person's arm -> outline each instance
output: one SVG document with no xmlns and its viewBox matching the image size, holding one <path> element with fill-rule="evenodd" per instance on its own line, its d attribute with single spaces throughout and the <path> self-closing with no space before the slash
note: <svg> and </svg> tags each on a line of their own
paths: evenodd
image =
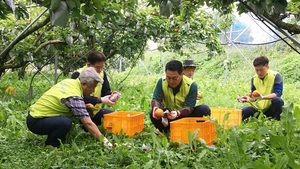
<svg viewBox="0 0 300 169">
<path fill-rule="evenodd" d="M 253 82 L 254 82 L 254 78 L 252 76 L 251 81 L 251 87 L 250 91 L 251 93 L 256 90 L 256 89 Z"/>
<path fill-rule="evenodd" d="M 103 72 L 104 76 L 103 79 L 104 81 L 102 85 L 101 93 L 101 97 L 103 97 L 111 94 L 112 93 L 109 82 L 107 76 L 107 74 L 104 70 Z"/>
<path fill-rule="evenodd" d="M 73 79 L 77 79 L 79 77 L 80 73 L 76 71 L 77 72 L 72 73 L 71 78 Z"/>
<path fill-rule="evenodd" d="M 277 97 L 281 97 L 283 90 L 283 79 L 281 75 L 282 74 L 277 73 L 275 77 L 274 86 L 274 92 L 268 95 L 263 96 L 263 99 L 271 99 Z"/>
<path fill-rule="evenodd" d="M 62 100 L 62 104 L 63 104 L 70 109 L 74 116 L 79 119 L 87 130 L 88 131 L 98 140 L 99 140 L 102 133 L 101 133 L 96 125 L 91 119 L 88 112 L 87 112 L 84 100 L 80 97 L 70 97 Z"/>
<path fill-rule="evenodd" d="M 183 109 L 178 110 L 178 117 L 183 118 L 181 117 L 185 117 L 189 115 L 190 115 L 193 110 L 193 109 L 195 106 L 197 100 L 198 86 L 196 82 L 193 82 L 190 88 L 190 90 L 186 98 L 185 103 L 185 107 L 181 108 Z"/>
<path fill-rule="evenodd" d="M 152 110 L 154 107 L 158 107 L 162 109 L 164 107 L 160 107 L 162 106 L 163 97 L 162 82 L 162 78 L 160 78 L 157 82 L 153 95 L 153 97 L 151 102 Z"/>
</svg>

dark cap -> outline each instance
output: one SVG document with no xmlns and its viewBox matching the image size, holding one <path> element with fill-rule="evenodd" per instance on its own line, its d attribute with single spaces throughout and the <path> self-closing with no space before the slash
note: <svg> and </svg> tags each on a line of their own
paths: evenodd
<svg viewBox="0 0 300 169">
<path fill-rule="evenodd" d="M 196 69 L 196 65 L 195 65 L 193 60 L 191 59 L 187 59 L 189 60 L 184 60 L 183 65 L 183 67 L 195 67 Z"/>
</svg>

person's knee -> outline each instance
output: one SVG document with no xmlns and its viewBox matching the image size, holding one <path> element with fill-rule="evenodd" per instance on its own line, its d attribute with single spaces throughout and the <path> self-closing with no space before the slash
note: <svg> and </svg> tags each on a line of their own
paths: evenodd
<svg viewBox="0 0 300 169">
<path fill-rule="evenodd" d="M 200 105 L 195 107 L 194 106 L 193 114 L 192 112 L 193 116 L 199 117 L 208 116 L 212 115 L 211 114 L 211 108 L 210 110 L 209 106 L 205 105 Z"/>
<path fill-rule="evenodd" d="M 276 105 L 283 106 L 284 104 L 283 100 L 279 97 L 276 97 L 271 100 L 271 101 L 273 105 Z"/>
<path fill-rule="evenodd" d="M 62 128 L 68 131 L 71 129 L 72 125 L 72 120 L 68 118 L 67 118 L 62 122 L 61 127 Z"/>
<path fill-rule="evenodd" d="M 210 116 L 211 114 L 211 108 L 210 110 L 209 106 L 205 105 L 202 105 L 202 110 L 204 115 L 206 116 Z"/>
</svg>

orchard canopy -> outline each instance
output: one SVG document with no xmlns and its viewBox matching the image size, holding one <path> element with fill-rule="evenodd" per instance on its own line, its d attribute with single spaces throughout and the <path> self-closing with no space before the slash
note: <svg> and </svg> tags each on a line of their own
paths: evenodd
<svg viewBox="0 0 300 169">
<path fill-rule="evenodd" d="M 196 44 L 202 43 L 207 49 L 209 54 L 220 54 L 224 52 L 219 36 L 220 32 L 229 28 L 234 18 L 233 12 L 236 11 L 241 14 L 249 12 L 259 20 L 267 23 L 289 38 L 290 45 L 299 50 L 299 43 L 292 38 L 300 32 L 299 20 L 300 16 L 300 0 L 226 0 L 133 0 L 34 0 L 30 1 L 22 0 L 0 0 L 0 36 L 1 40 L 0 49 L 0 76 L 10 69 L 19 71 L 21 77 L 29 63 L 34 63 L 37 67 L 53 63 L 53 56 L 59 56 L 59 69 L 67 71 L 71 63 L 83 64 L 86 59 L 81 59 L 88 51 L 95 50 L 103 51 L 110 61 L 120 56 L 129 60 L 131 64 L 135 64 L 137 59 L 142 57 L 147 47 L 147 41 L 152 40 L 158 44 L 158 50 L 165 51 L 173 51 L 183 54 L 183 48 L 197 51 Z"/>
</svg>

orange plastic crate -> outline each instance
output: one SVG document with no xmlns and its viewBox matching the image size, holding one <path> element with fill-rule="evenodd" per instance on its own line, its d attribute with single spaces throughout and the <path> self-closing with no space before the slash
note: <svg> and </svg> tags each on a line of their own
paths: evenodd
<svg viewBox="0 0 300 169">
<path fill-rule="evenodd" d="M 142 131 L 144 127 L 144 114 L 143 112 L 123 111 L 118 111 L 108 114 L 104 114 L 104 121 L 103 125 L 105 129 L 109 132 L 116 133 L 114 134 L 119 134 L 122 132 L 129 136 L 133 136 L 136 133 L 138 133 Z"/>
<path fill-rule="evenodd" d="M 216 129 L 215 124 L 208 119 L 209 118 L 193 117 L 187 117 L 181 119 L 170 122 L 170 133 L 171 139 L 174 143 L 175 142 L 189 143 L 188 136 L 189 131 L 192 135 L 193 135 L 196 130 L 199 130 L 197 138 L 201 138 L 209 145 L 213 144 L 214 140 L 216 136 Z"/>
<path fill-rule="evenodd" d="M 212 119 L 216 119 L 219 124 L 226 129 L 230 128 L 232 126 L 239 126 L 241 124 L 242 118 L 242 113 L 240 109 L 230 108 L 211 108 L 211 117 Z M 225 115 L 228 114 L 228 119 L 224 121 Z"/>
</svg>

